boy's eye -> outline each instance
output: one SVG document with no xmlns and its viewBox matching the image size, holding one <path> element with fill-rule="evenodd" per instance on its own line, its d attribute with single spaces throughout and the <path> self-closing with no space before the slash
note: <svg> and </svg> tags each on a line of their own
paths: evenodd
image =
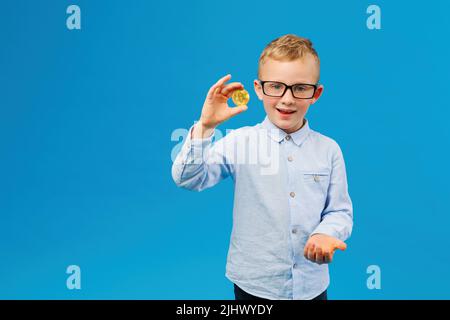
<svg viewBox="0 0 450 320">
<path fill-rule="evenodd" d="M 282 85 L 280 84 L 270 84 L 270 88 L 273 89 L 281 89 L 282 87 Z"/>
<path fill-rule="evenodd" d="M 299 85 L 294 87 L 294 91 L 299 92 L 303 92 L 307 90 L 307 87 L 302 85 Z"/>
</svg>

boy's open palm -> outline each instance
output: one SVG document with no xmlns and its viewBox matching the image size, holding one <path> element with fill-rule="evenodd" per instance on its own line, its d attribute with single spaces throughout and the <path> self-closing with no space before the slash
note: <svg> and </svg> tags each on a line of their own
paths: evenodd
<svg viewBox="0 0 450 320">
<path fill-rule="evenodd" d="M 305 246 L 304 251 L 304 256 L 309 260 L 318 264 L 329 263 L 332 261 L 335 250 L 339 249 L 343 251 L 346 250 L 347 246 L 344 242 L 336 238 L 323 234 L 315 234 L 310 237 Z"/>
<path fill-rule="evenodd" d="M 203 106 L 200 121 L 204 128 L 214 128 L 221 123 L 238 114 L 248 109 L 246 105 L 231 107 L 228 106 L 227 101 L 232 95 L 235 90 L 243 89 L 242 83 L 235 82 L 224 85 L 231 77 L 230 73 L 216 82 L 209 90 Z"/>
</svg>

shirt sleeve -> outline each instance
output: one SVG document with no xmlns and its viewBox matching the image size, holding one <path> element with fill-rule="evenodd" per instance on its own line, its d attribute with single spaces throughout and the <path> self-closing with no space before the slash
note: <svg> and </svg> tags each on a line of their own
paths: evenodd
<svg viewBox="0 0 450 320">
<path fill-rule="evenodd" d="M 319 233 L 328 235 L 344 241 L 350 237 L 353 225 L 353 211 L 352 202 L 348 192 L 347 178 L 345 164 L 342 152 L 336 142 L 333 154 L 332 161 L 333 162 L 325 207 L 322 213 L 320 224 L 317 227 L 312 234 L 316 234 Z"/>
<path fill-rule="evenodd" d="M 185 141 L 172 166 L 172 177 L 177 186 L 190 190 L 199 191 L 212 187 L 229 176 L 234 174 L 234 168 L 231 162 L 227 156 L 227 148 L 233 144 L 234 130 L 219 140 L 213 143 L 214 131 L 209 137 L 201 139 L 193 139 L 192 134 L 195 124 L 189 130 Z"/>
</svg>

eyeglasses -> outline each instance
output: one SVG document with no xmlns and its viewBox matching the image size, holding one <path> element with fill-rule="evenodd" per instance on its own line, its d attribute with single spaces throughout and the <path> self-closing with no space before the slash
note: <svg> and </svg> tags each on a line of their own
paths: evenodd
<svg viewBox="0 0 450 320">
<path fill-rule="evenodd" d="M 271 81 L 266 81 L 258 80 L 261 84 L 264 94 L 268 96 L 275 97 L 282 97 L 289 88 L 293 96 L 294 97 L 300 99 L 309 99 L 313 97 L 317 89 L 317 84 L 303 84 L 305 83 L 294 84 L 290 86 L 281 82 Z"/>
</svg>

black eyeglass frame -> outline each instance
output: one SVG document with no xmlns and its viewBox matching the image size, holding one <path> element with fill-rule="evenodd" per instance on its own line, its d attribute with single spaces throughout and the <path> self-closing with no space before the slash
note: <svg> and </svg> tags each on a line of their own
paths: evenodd
<svg viewBox="0 0 450 320">
<path fill-rule="evenodd" d="M 291 85 L 290 86 L 282 82 L 276 81 L 265 81 L 258 79 L 261 85 L 263 93 L 267 96 L 273 97 L 283 97 L 287 90 L 290 89 L 291 91 L 292 96 L 297 99 L 312 99 L 314 96 L 319 84 L 299 83 Z M 298 85 L 303 85 L 312 86 L 314 89 L 312 96 L 308 98 L 300 98 L 295 96 L 293 91 L 292 88 L 293 86 L 297 86 Z M 285 90 L 283 92 L 280 96 L 277 95 L 277 96 L 266 94 L 264 87 L 264 83 L 266 83 L 268 82 L 281 84 L 285 86 Z"/>
</svg>

